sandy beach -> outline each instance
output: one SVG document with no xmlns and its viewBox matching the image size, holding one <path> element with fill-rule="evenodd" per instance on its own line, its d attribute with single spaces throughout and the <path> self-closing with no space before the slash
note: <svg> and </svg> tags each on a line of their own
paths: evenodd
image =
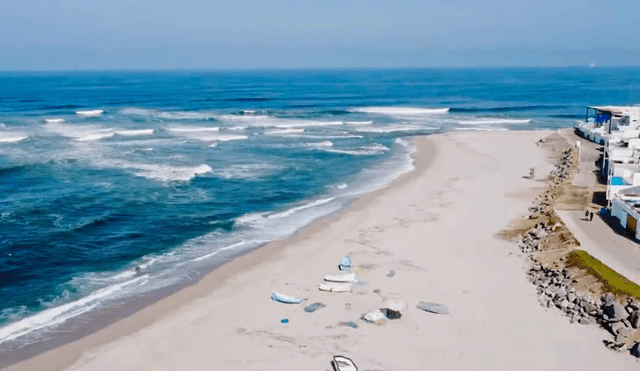
<svg viewBox="0 0 640 371">
<path fill-rule="evenodd" d="M 572 324 L 559 312 L 539 306 L 534 287 L 525 279 L 526 264 L 515 246 L 497 236 L 515 218 L 524 215 L 552 167 L 543 149 L 535 144 L 550 131 L 495 131 L 453 133 L 416 138 L 415 170 L 401 176 L 385 188 L 359 197 L 351 206 L 315 222 L 286 239 L 275 242 L 216 269 L 197 284 L 187 288 L 93 334 L 7 368 L 11 370 L 310 370 L 330 370 L 331 356 L 339 354 L 352 358 L 360 370 L 546 370 L 569 369 L 594 370 L 627 370 L 639 368 L 636 359 L 609 351 L 603 346 L 600 328 Z M 349 293 L 328 293 L 317 290 L 325 274 L 338 274 L 338 263 L 345 253 L 352 257 L 358 282 Z M 381 307 L 386 299 L 401 300 L 408 304 L 400 319 L 387 321 L 385 325 L 369 324 L 359 318 L 365 313 Z M 420 300 L 447 304 L 449 315 L 430 314 L 415 308 Z M 307 299 L 303 304 L 287 305 L 269 299 L 272 291 Z M 317 301 L 327 306 L 309 314 L 302 308 Z M 535 180 L 526 179 L 530 168 L 535 168 Z M 359 326 L 353 329 L 340 323 L 350 321 Z"/>
</svg>

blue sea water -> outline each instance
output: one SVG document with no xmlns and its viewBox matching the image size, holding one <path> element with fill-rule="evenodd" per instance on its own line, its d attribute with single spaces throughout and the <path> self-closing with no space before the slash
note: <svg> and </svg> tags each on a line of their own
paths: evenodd
<svg viewBox="0 0 640 371">
<path fill-rule="evenodd" d="M 586 104 L 634 105 L 640 102 L 640 68 L 516 69 L 349 70 L 102 72 L 0 73 L 0 348 L 10 349 L 53 338 L 65 323 L 105 308 L 117 307 L 130 298 L 188 282 L 212 267 L 267 242 L 290 234 L 313 220 L 344 207 L 362 193 L 381 186 L 411 168 L 412 136 L 455 131 L 553 129 L 571 127 L 584 116 Z"/>
</svg>

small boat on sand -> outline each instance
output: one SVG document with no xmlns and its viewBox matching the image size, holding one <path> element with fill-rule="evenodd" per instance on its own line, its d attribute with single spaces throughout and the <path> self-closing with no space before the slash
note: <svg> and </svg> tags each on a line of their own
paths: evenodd
<svg viewBox="0 0 640 371">
<path fill-rule="evenodd" d="M 356 371 L 358 370 L 354 362 L 350 359 L 346 357 L 342 356 L 334 356 L 332 361 L 331 363 L 333 367 L 334 371 Z"/>
<path fill-rule="evenodd" d="M 417 308 L 428 312 L 439 314 L 448 314 L 449 312 L 447 306 L 442 304 L 429 302 L 420 302 L 417 304 Z"/>
<path fill-rule="evenodd" d="M 351 283 L 331 282 L 324 282 L 326 283 L 321 283 L 319 288 L 321 291 L 334 292 L 350 292 L 351 290 Z"/>
<path fill-rule="evenodd" d="M 275 301 L 287 304 L 297 304 L 302 303 L 303 299 L 283 294 L 273 291 L 271 295 L 271 299 Z"/>
<path fill-rule="evenodd" d="M 351 282 L 355 281 L 355 273 L 348 273 L 350 274 L 334 275 L 325 275 L 324 279 L 325 281 L 334 282 Z"/>
<path fill-rule="evenodd" d="M 339 269 L 342 271 L 347 271 L 351 269 L 352 265 L 352 261 L 350 256 L 349 255 L 345 255 L 341 260 L 339 264 Z"/>
</svg>

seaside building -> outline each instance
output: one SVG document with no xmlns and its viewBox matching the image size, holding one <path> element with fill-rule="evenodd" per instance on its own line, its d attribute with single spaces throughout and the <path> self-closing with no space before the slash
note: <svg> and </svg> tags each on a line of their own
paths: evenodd
<svg viewBox="0 0 640 371">
<path fill-rule="evenodd" d="M 604 146 L 601 175 L 607 179 L 607 187 L 606 198 L 610 207 L 614 195 L 621 190 L 635 186 L 640 186 L 640 106 L 587 106 L 585 122 L 580 122 L 576 128 L 579 135 L 586 139 Z"/>
<path fill-rule="evenodd" d="M 640 186 L 630 187 L 618 192 L 614 195 L 611 204 L 611 215 L 616 217 L 620 222 L 621 226 L 626 230 L 629 236 L 640 241 L 640 230 L 638 230 L 638 222 L 640 219 Z"/>
<path fill-rule="evenodd" d="M 638 138 L 640 135 L 640 106 L 588 106 L 586 112 L 585 122 L 578 123 L 577 129 L 580 135 L 589 140 L 598 144 L 605 145 L 606 141 L 613 135 L 617 138 L 623 139 L 628 138 Z"/>
<path fill-rule="evenodd" d="M 588 106 L 586 114 L 585 122 L 580 122 L 576 128 L 579 135 L 590 141 L 603 145 L 602 175 L 607 181 L 606 199 L 612 215 L 619 219 L 621 225 L 632 238 L 640 239 L 640 233 L 637 226 L 640 219 L 640 106 Z"/>
</svg>

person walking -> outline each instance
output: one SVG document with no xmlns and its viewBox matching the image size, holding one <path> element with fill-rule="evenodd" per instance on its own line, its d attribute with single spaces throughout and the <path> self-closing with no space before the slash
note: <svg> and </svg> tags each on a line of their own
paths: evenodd
<svg viewBox="0 0 640 371">
<path fill-rule="evenodd" d="M 594 214 L 592 210 L 589 215 L 589 221 L 592 221 Z"/>
<path fill-rule="evenodd" d="M 589 210 L 586 210 L 585 213 L 585 220 L 588 220 L 589 218 Z"/>
</svg>

